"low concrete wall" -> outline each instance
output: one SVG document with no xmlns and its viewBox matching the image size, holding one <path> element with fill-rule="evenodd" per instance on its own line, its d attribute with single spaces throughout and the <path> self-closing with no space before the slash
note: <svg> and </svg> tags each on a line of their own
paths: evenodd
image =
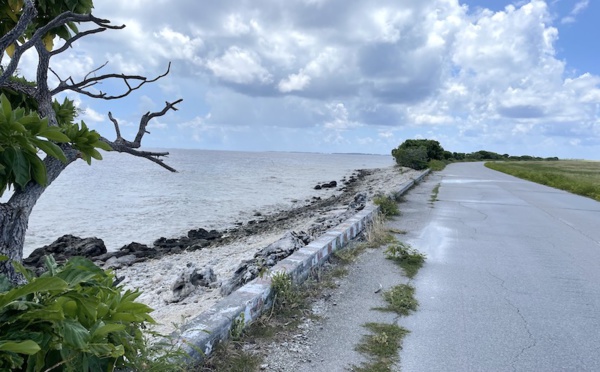
<svg viewBox="0 0 600 372">
<path fill-rule="evenodd" d="M 183 326 L 183 330 L 179 336 L 179 345 L 194 359 L 201 359 L 210 354 L 216 344 L 229 338 L 229 332 L 234 321 L 242 319 L 247 324 L 258 318 L 263 311 L 270 308 L 271 298 L 271 275 L 283 272 L 290 274 L 296 283 L 301 283 L 309 276 L 312 271 L 324 263 L 333 252 L 344 247 L 353 239 L 362 232 L 375 215 L 380 207 L 374 206 L 367 206 L 361 211 L 343 223 L 329 230 L 317 239 L 278 263 L 271 269 L 269 274 L 253 280 L 223 299 L 210 309 L 189 321 Z M 397 194 L 403 194 L 430 173 L 428 169 L 413 180 L 409 181 L 402 186 Z"/>
</svg>

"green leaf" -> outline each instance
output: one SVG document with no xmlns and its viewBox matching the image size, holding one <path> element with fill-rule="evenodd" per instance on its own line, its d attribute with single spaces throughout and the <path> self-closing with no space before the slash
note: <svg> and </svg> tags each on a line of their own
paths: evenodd
<svg viewBox="0 0 600 372">
<path fill-rule="evenodd" d="M 38 136 L 47 138 L 47 139 L 61 143 L 66 143 L 70 142 L 71 139 L 66 135 L 59 131 L 58 128 L 53 127 L 49 127 L 48 129 L 39 133 L 38 132 Z"/>
<path fill-rule="evenodd" d="M 32 355 L 36 353 L 40 350 L 40 346 L 32 340 L 26 340 L 28 341 L 16 342 L 10 342 L 12 341 L 4 342 L 0 341 L 0 351 L 6 351 L 15 353 L 20 354 Z"/>
<path fill-rule="evenodd" d="M 0 101 L 1 105 L 4 115 L 8 118 L 12 113 L 12 108 L 10 102 L 7 97 L 3 94 L 1 95 L 0 96 Z"/>
<path fill-rule="evenodd" d="M 125 325 L 121 324 L 110 323 L 112 324 L 107 324 L 100 327 L 93 332 L 92 337 L 101 337 L 105 336 L 110 333 L 121 331 L 126 329 Z"/>
<path fill-rule="evenodd" d="M 88 330 L 75 320 L 71 319 L 66 319 L 61 322 L 61 326 L 62 334 L 66 343 L 71 345 L 81 350 L 85 349 L 90 338 Z"/>
<path fill-rule="evenodd" d="M 94 145 L 95 147 L 105 151 L 109 152 L 113 150 L 111 146 L 108 144 L 102 141 L 97 141 Z"/>
<path fill-rule="evenodd" d="M 45 153 L 48 155 L 60 160 L 63 162 L 67 161 L 66 157 L 60 147 L 52 142 L 42 140 L 38 139 L 31 139 L 32 143 Z"/>
<path fill-rule="evenodd" d="M 30 164 L 20 149 L 10 148 L 5 150 L 6 158 L 8 162 L 15 179 L 15 183 L 19 185 L 22 189 L 29 182 L 31 178 L 30 173 Z"/>
<path fill-rule="evenodd" d="M 41 159 L 40 159 L 35 155 L 29 153 L 25 153 L 26 156 L 30 163 L 33 179 L 39 184 L 43 186 L 47 186 L 47 175 L 46 168 L 44 164 Z"/>
<path fill-rule="evenodd" d="M 37 278 L 25 285 L 14 289 L 8 292 L 0 294 L 0 309 L 14 300 L 36 292 L 44 291 L 59 291 L 67 289 L 67 283 L 62 279 L 55 277 L 49 277 L 47 278 Z"/>
</svg>

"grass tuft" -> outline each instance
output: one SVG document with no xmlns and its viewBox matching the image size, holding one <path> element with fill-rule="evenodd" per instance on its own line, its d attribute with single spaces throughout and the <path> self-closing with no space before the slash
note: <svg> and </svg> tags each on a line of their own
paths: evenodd
<svg viewBox="0 0 600 372">
<path fill-rule="evenodd" d="M 380 207 L 381 213 L 387 218 L 391 218 L 391 217 L 399 215 L 400 213 L 397 203 L 395 199 L 384 196 L 376 196 L 373 200 L 374 204 Z"/>
<path fill-rule="evenodd" d="M 375 308 L 380 311 L 393 312 L 405 316 L 409 315 L 411 311 L 415 311 L 418 307 L 418 302 L 414 296 L 415 289 L 410 285 L 404 284 L 400 284 L 383 293 L 383 298 L 389 304 L 385 307 Z"/>
<path fill-rule="evenodd" d="M 394 242 L 388 246 L 385 252 L 387 258 L 394 261 L 396 263 L 401 267 L 409 278 L 413 278 L 425 262 L 426 256 L 407 244 L 402 242 Z"/>
<path fill-rule="evenodd" d="M 356 350 L 369 358 L 369 362 L 361 364 L 360 366 L 353 366 L 352 370 L 360 372 L 368 372 L 391 371 L 391 367 L 399 361 L 398 355 L 398 351 L 401 347 L 402 341 L 405 336 L 409 331 L 395 324 L 368 323 L 363 326 L 368 329 L 372 334 L 364 336 L 361 342 L 356 348 Z"/>
</svg>

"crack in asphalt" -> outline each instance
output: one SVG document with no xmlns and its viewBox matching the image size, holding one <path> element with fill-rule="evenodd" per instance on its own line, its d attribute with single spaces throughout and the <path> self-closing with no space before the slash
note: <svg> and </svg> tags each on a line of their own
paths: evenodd
<svg viewBox="0 0 600 372">
<path fill-rule="evenodd" d="M 518 361 L 524 353 L 528 350 L 533 348 L 537 345 L 537 341 L 530 329 L 529 324 L 527 320 L 521 312 L 520 308 L 510 301 L 510 300 L 507 296 L 503 294 L 502 297 L 506 302 L 510 306 L 515 309 L 516 312 L 523 322 L 525 331 L 527 332 L 530 343 L 524 347 L 514 356 L 512 361 L 511 366 L 514 371 L 517 371 L 516 365 Z M 512 291 L 505 286 L 506 281 L 494 274 L 488 270 L 486 271 L 489 275 L 499 281 L 502 289 L 506 292 L 510 292 Z"/>
</svg>

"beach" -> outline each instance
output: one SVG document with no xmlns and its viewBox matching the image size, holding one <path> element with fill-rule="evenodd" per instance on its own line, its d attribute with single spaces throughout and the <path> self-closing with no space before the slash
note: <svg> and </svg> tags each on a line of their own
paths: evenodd
<svg viewBox="0 0 600 372">
<path fill-rule="evenodd" d="M 326 198 L 314 195 L 312 202 L 273 213 L 262 214 L 255 219 L 248 221 L 224 236 L 224 243 L 192 251 L 166 255 L 158 259 L 152 259 L 115 269 L 115 273 L 125 288 L 142 291 L 139 300 L 154 309 L 152 315 L 158 323 L 152 330 L 162 334 L 168 334 L 174 331 L 188 320 L 206 311 L 230 291 L 225 290 L 241 269 L 252 265 L 267 247 L 278 247 L 293 242 L 300 244 L 302 240 L 314 239 L 328 229 L 350 217 L 361 204 L 356 202 L 358 196 L 365 198 L 364 203 L 372 203 L 373 196 L 381 194 L 391 194 L 398 190 L 401 185 L 420 174 L 414 170 L 393 166 L 358 172 L 355 182 L 340 184 L 337 192 Z M 243 275 L 249 276 L 252 270 L 248 270 Z"/>
</svg>

